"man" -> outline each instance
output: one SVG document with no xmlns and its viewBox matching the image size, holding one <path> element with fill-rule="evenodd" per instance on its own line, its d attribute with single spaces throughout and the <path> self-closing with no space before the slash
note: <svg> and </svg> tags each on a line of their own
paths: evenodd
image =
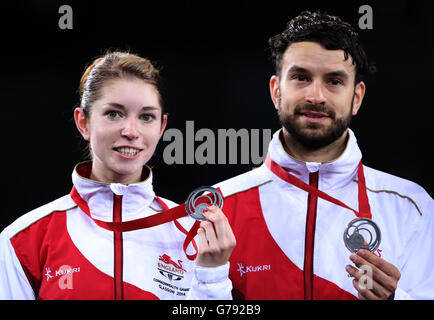
<svg viewBox="0 0 434 320">
<path fill-rule="evenodd" d="M 350 120 L 360 109 L 366 89 L 363 76 L 373 71 L 359 42 L 357 34 L 351 26 L 337 17 L 321 13 L 303 12 L 289 22 L 285 30 L 269 40 L 276 71 L 270 82 L 270 93 L 282 126 L 270 142 L 267 159 L 261 167 L 218 184 L 225 199 L 223 210 L 231 224 L 237 240 L 237 245 L 231 256 L 230 277 L 234 285 L 233 298 L 252 299 L 434 299 L 434 293 L 434 223 L 433 200 L 422 188 L 414 183 L 365 166 L 361 164 L 362 155 L 353 132 L 349 128 Z M 359 247 L 351 247 L 350 235 L 342 236 L 348 225 L 355 218 L 363 218 L 364 227 L 349 227 L 347 231 L 363 236 Z M 360 246 L 367 247 L 372 243 L 377 245 L 364 250 Z"/>
</svg>

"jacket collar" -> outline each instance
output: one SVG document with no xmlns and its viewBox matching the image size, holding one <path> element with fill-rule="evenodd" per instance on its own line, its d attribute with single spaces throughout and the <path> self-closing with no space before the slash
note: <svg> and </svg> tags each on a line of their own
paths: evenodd
<svg viewBox="0 0 434 320">
<path fill-rule="evenodd" d="M 125 185 L 117 183 L 113 183 L 109 184 L 103 183 L 89 179 L 91 171 L 92 161 L 86 161 L 76 165 L 72 174 L 72 181 L 78 193 L 87 204 L 93 218 L 104 221 L 113 221 L 113 208 L 115 195 L 122 196 L 122 221 L 127 221 L 132 220 L 146 216 L 145 212 L 150 212 L 147 210 L 156 197 L 152 185 L 152 171 L 149 167 L 145 166 L 143 172 L 142 181 L 133 184 Z"/>
<path fill-rule="evenodd" d="M 269 146 L 269 154 L 272 160 L 278 164 L 291 174 L 308 183 L 309 179 L 309 173 L 319 171 L 320 182 L 319 189 L 332 189 L 342 187 L 357 177 L 357 169 L 362 156 L 361 152 L 357 144 L 356 138 L 352 130 L 348 128 L 349 136 L 345 150 L 338 158 L 330 162 L 323 163 L 313 162 L 306 162 L 298 160 L 289 155 L 284 149 L 281 141 L 279 137 L 281 129 L 274 134 Z"/>
</svg>

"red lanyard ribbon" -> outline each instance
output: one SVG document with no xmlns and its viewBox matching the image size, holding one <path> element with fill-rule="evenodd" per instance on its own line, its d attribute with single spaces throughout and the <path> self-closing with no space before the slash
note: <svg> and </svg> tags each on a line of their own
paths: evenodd
<svg viewBox="0 0 434 320">
<path fill-rule="evenodd" d="M 88 216 L 99 226 L 105 229 L 116 232 L 125 232 L 157 226 L 168 222 L 173 221 L 181 231 L 187 234 L 187 236 L 184 242 L 183 247 L 185 253 L 188 259 L 193 260 L 196 258 L 198 251 L 195 241 L 193 239 L 196 235 L 201 221 L 195 221 L 188 234 L 176 220 L 177 219 L 187 216 L 187 213 L 185 209 L 185 204 L 182 204 L 170 209 L 157 197 L 158 200 L 165 210 L 156 214 L 146 217 L 134 220 L 123 222 L 108 222 L 99 220 L 92 217 L 87 203 L 83 200 L 74 186 L 73 185 L 70 195 L 73 200 L 84 213 Z M 197 253 L 191 255 L 187 254 L 187 248 L 191 241 Z M 206 200 L 202 202 L 207 202 Z"/>
<path fill-rule="evenodd" d="M 357 217 L 362 217 L 372 219 L 371 211 L 367 194 L 365 180 L 362 162 L 360 161 L 358 165 L 358 190 L 359 212 L 358 212 L 339 200 L 332 197 L 326 193 L 304 182 L 291 174 L 271 159 L 268 153 L 264 164 L 275 174 L 280 178 L 285 181 L 313 195 L 335 204 L 350 210 L 354 212 Z"/>
</svg>

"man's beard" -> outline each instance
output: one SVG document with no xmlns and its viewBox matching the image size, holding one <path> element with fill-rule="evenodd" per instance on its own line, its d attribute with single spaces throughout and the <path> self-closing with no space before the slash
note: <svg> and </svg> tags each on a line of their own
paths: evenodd
<svg viewBox="0 0 434 320">
<path fill-rule="evenodd" d="M 308 104 L 296 106 L 293 114 L 289 115 L 282 113 L 281 104 L 279 100 L 279 109 L 278 113 L 281 124 L 296 141 L 306 148 L 312 150 L 316 150 L 328 145 L 340 138 L 350 125 L 352 118 L 352 110 L 354 95 L 352 97 L 350 112 L 346 115 L 337 119 L 334 110 L 324 105 L 316 105 Z M 300 116 L 301 118 L 301 111 L 310 111 L 327 113 L 332 123 L 327 126 L 321 123 L 301 123 Z"/>
</svg>

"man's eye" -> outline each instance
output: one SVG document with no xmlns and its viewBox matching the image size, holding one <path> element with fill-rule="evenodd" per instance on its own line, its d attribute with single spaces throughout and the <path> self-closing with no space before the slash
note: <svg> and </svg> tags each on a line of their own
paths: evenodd
<svg viewBox="0 0 434 320">
<path fill-rule="evenodd" d="M 307 81 L 308 79 L 306 76 L 302 75 L 296 75 L 292 78 L 298 81 Z"/>
<path fill-rule="evenodd" d="M 342 84 L 342 81 L 338 79 L 331 79 L 329 82 L 333 85 L 337 85 Z"/>
</svg>

